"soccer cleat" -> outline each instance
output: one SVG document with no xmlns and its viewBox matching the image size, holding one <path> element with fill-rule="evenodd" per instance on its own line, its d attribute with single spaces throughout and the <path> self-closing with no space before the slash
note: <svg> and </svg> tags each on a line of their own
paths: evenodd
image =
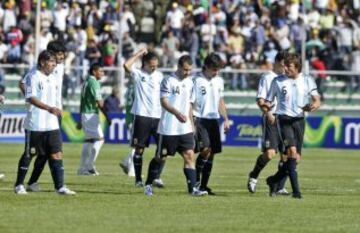
<svg viewBox="0 0 360 233">
<path fill-rule="evenodd" d="M 82 176 L 91 176 L 94 175 L 89 172 L 90 171 L 80 169 L 77 171 L 77 175 Z"/>
<path fill-rule="evenodd" d="M 281 189 L 276 192 L 276 195 L 282 195 L 287 196 L 291 194 L 284 188 Z"/>
<path fill-rule="evenodd" d="M 93 169 L 88 170 L 89 173 L 94 176 L 99 176 L 100 174 L 95 168 Z"/>
<path fill-rule="evenodd" d="M 119 165 L 122 169 L 125 174 L 128 174 L 129 170 L 129 167 L 127 165 L 127 163 L 126 165 L 123 161 L 119 163 Z"/>
<path fill-rule="evenodd" d="M 56 190 L 57 193 L 61 195 L 75 195 L 76 193 L 76 192 L 69 189 L 65 186 L 61 187 L 60 189 Z"/>
<path fill-rule="evenodd" d="M 204 196 L 208 195 L 207 191 L 199 190 L 198 188 L 194 187 L 192 192 L 191 195 L 194 196 Z"/>
<path fill-rule="evenodd" d="M 153 185 L 156 187 L 160 188 L 164 188 L 164 184 L 162 180 L 160 178 L 158 179 L 154 179 L 153 181 Z"/>
<path fill-rule="evenodd" d="M 0 180 L 3 180 L 5 178 L 5 174 L 1 173 L 0 174 Z"/>
<path fill-rule="evenodd" d="M 247 185 L 248 191 L 251 193 L 255 193 L 256 191 L 257 179 L 249 177 Z"/>
<path fill-rule="evenodd" d="M 143 183 L 141 182 L 143 181 L 137 181 L 135 184 L 136 189 L 137 188 L 141 188 L 144 187 Z"/>
<path fill-rule="evenodd" d="M 40 191 L 40 187 L 38 183 L 36 181 L 35 183 L 29 184 L 27 186 L 26 190 L 29 192 L 38 192 Z"/>
<path fill-rule="evenodd" d="M 211 188 L 207 187 L 203 188 L 201 188 L 202 191 L 206 191 L 208 194 L 209 195 L 215 196 L 217 194 L 213 192 Z"/>
<path fill-rule="evenodd" d="M 144 194 L 147 196 L 153 196 L 153 190 L 151 185 L 146 185 L 144 190 Z"/>
<path fill-rule="evenodd" d="M 266 180 L 266 182 L 269 187 L 269 195 L 270 197 L 274 197 L 276 196 L 276 192 L 278 184 L 272 181 L 273 176 L 269 176 Z"/>
<path fill-rule="evenodd" d="M 298 199 L 302 199 L 302 196 L 300 192 L 298 193 L 294 193 L 293 192 L 292 197 Z"/>
<path fill-rule="evenodd" d="M 27 194 L 27 192 L 24 186 L 24 185 L 21 184 L 14 187 L 14 192 L 17 194 L 22 195 Z"/>
</svg>

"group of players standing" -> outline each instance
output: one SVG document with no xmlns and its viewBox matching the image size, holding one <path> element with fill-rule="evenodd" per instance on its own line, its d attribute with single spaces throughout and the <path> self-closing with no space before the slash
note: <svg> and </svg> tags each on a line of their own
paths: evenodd
<svg viewBox="0 0 360 233">
<path fill-rule="evenodd" d="M 223 65 L 221 57 L 214 53 L 207 55 L 200 73 L 192 76 L 192 60 L 187 54 L 179 57 L 177 71 L 164 77 L 157 69 L 159 59 L 155 53 L 142 49 L 125 62 L 124 67 L 134 86 L 134 101 L 130 112 L 134 115 L 131 144 L 134 149 L 131 157 L 134 169 L 136 187 L 144 187 L 145 196 L 153 196 L 153 182 L 159 178 L 167 157 L 180 153 L 184 160 L 184 173 L 189 194 L 195 196 L 216 195 L 208 186 L 214 160 L 214 155 L 222 151 L 219 122 L 220 116 L 224 119 L 223 128 L 226 133 L 230 127 L 224 100 L 224 81 L 218 74 Z M 272 196 L 279 194 L 283 188 L 285 179 L 289 175 L 294 198 L 301 198 L 296 171 L 296 164 L 300 157 L 304 131 L 304 111 L 315 111 L 320 105 L 320 99 L 313 79 L 301 73 L 301 61 L 298 55 L 279 51 L 274 70 L 264 75 L 260 81 L 257 102 L 264 114 L 263 129 L 263 152 L 258 158 L 254 168 L 249 175 L 248 188 L 250 192 L 255 193 L 258 174 L 279 149 L 281 156 L 278 172 L 266 180 Z M 56 191 L 60 194 L 71 195 L 76 194 L 64 185 L 64 169 L 62 161 L 62 141 L 59 126 L 61 114 L 61 88 L 65 48 L 59 41 L 49 42 L 48 49 L 40 53 L 37 66 L 28 72 L 20 84 L 29 106 L 25 122 L 26 135 L 25 150 L 19 161 L 17 178 L 14 189 L 16 194 L 25 194 L 29 191 L 40 191 L 37 181 L 48 160 Z M 77 126 L 84 129 L 85 137 L 78 175 L 99 175 L 94 164 L 104 141 L 103 133 L 100 126 L 99 109 L 106 116 L 100 92 L 100 79 L 105 75 L 100 64 L 93 64 L 90 68 L 89 76 L 83 85 L 81 96 L 81 121 Z M 144 186 L 142 179 L 142 166 L 144 149 L 149 146 L 151 136 L 156 140 L 156 152 L 149 165 L 147 178 Z M 23 183 L 31 160 L 37 154 L 32 175 L 26 189 Z M 142 62 L 142 69 L 134 68 L 134 63 L 141 58 Z M 198 159 L 194 156 L 199 151 Z M 106 117 L 110 125 L 111 120 Z"/>
</svg>

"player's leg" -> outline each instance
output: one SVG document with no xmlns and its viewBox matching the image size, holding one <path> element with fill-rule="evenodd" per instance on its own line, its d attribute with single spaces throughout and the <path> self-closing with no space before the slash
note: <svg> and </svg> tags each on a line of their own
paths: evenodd
<svg viewBox="0 0 360 233">
<path fill-rule="evenodd" d="M 199 154 L 196 160 L 196 180 L 199 185 L 200 185 L 201 177 L 203 170 L 204 167 L 211 152 L 209 135 L 208 131 L 206 127 L 206 123 L 203 119 L 199 118 L 195 118 L 194 122 L 196 129 L 196 133 L 195 137 L 196 143 L 196 149 L 197 153 L 199 150 Z"/>
<path fill-rule="evenodd" d="M 34 155 L 38 154 L 39 148 L 38 146 L 41 141 L 41 134 L 36 132 L 32 132 L 27 130 L 25 132 L 25 148 L 23 153 L 18 163 L 17 176 L 16 181 L 14 186 L 14 190 L 16 194 L 25 194 L 27 193 L 24 186 L 24 180 L 30 165 L 31 159 Z"/>
<path fill-rule="evenodd" d="M 61 134 L 60 130 L 54 130 L 56 131 L 51 131 L 47 132 L 47 142 L 46 140 L 47 149 L 49 160 L 49 165 L 52 177 L 54 184 L 55 191 L 59 194 L 68 195 L 72 195 L 77 194 L 74 192 L 67 188 L 64 184 L 64 167 L 63 163 L 62 142 Z"/>
<path fill-rule="evenodd" d="M 40 188 L 37 182 L 46 164 L 47 160 L 47 156 L 44 154 L 38 154 L 36 158 L 31 176 L 28 182 L 27 189 L 27 191 L 36 192 L 40 191 Z"/>
<path fill-rule="evenodd" d="M 86 139 L 84 143 L 83 144 L 80 161 L 79 167 L 77 173 L 79 175 L 89 175 L 91 174 L 87 171 L 87 167 L 86 166 L 88 162 L 90 151 L 93 145 L 93 140 L 91 139 Z"/>
<path fill-rule="evenodd" d="M 160 160 L 160 166 L 156 175 L 155 179 L 153 180 L 153 184 L 155 187 L 162 188 L 164 187 L 164 184 L 161 178 L 161 175 L 163 171 L 166 161 L 166 156 L 165 156 Z M 152 124 L 151 134 L 154 138 L 157 146 L 154 157 L 156 157 L 160 154 L 161 156 L 161 153 L 159 151 L 159 139 L 160 135 L 157 132 L 159 121 L 159 119 L 153 119 Z"/>
</svg>

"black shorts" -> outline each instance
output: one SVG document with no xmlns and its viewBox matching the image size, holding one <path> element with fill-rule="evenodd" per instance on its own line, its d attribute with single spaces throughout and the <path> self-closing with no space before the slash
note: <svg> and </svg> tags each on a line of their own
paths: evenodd
<svg viewBox="0 0 360 233">
<path fill-rule="evenodd" d="M 221 138 L 220 133 L 219 123 L 217 119 L 208 119 L 195 117 L 194 119 L 194 123 L 196 128 L 196 133 L 195 137 L 196 141 L 196 146 L 195 151 L 198 152 L 207 147 L 207 148 L 211 148 L 212 153 L 220 153 L 222 150 Z"/>
<path fill-rule="evenodd" d="M 153 136 L 157 145 L 159 136 L 157 132 L 159 121 L 161 119 L 135 115 L 134 120 L 134 122 L 132 128 L 133 132 L 132 135 L 131 146 L 136 147 L 134 146 L 143 147 L 149 147 L 150 137 Z"/>
<path fill-rule="evenodd" d="M 62 140 L 61 131 L 59 130 L 46 131 L 42 132 L 38 131 L 31 131 L 25 130 L 25 151 L 26 155 L 31 156 L 39 155 L 42 156 L 49 156 L 58 152 L 62 152 Z"/>
<path fill-rule="evenodd" d="M 188 134 L 180 135 L 160 135 L 157 155 L 163 157 L 169 155 L 173 156 L 177 153 L 175 152 L 181 153 L 184 151 L 190 150 L 194 150 L 195 144 L 194 136 L 193 132 Z"/>
<path fill-rule="evenodd" d="M 303 143 L 305 124 L 304 118 L 300 117 L 291 117 L 283 115 L 282 116 L 278 116 L 278 122 L 280 126 L 281 135 L 285 148 L 288 148 L 294 146 L 296 147 L 298 153 L 301 154 L 301 151 Z"/>
<path fill-rule="evenodd" d="M 262 151 L 265 152 L 266 150 L 273 149 L 274 149 L 277 153 L 278 151 L 283 152 L 284 150 L 281 138 L 280 137 L 279 130 L 277 122 L 277 116 L 275 119 L 275 123 L 270 125 L 267 121 L 266 116 L 263 116 L 262 121 L 263 138 L 262 139 Z"/>
</svg>

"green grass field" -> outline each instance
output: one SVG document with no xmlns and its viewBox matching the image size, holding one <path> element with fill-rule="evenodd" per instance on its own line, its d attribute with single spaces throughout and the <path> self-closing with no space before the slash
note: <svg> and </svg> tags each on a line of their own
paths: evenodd
<svg viewBox="0 0 360 233">
<path fill-rule="evenodd" d="M 182 159 L 178 156 L 168 159 L 162 178 L 167 186 L 163 189 L 155 189 L 155 196 L 149 198 L 143 194 L 143 190 L 134 187 L 134 180 L 124 175 L 118 165 L 120 159 L 128 153 L 129 147 L 122 145 L 105 145 L 98 159 L 97 167 L 101 175 L 97 177 L 81 177 L 76 174 L 82 144 L 65 144 L 65 179 L 68 187 L 78 192 L 76 196 L 61 196 L 54 193 L 48 166 L 40 179 L 42 192 L 21 196 L 13 194 L 13 184 L 15 179 L 17 163 L 23 148 L 22 144 L 0 144 L 0 170 L 6 173 L 6 179 L 0 182 L 0 233 L 19 232 L 34 232 L 39 233 L 60 232 L 64 233 L 81 232 L 91 233 L 140 232 L 154 233 L 177 232 L 287 232 L 360 232 L 360 151 L 340 150 L 304 149 L 303 158 L 298 168 L 303 199 L 299 200 L 288 197 L 269 198 L 265 181 L 266 177 L 275 171 L 278 162 L 272 161 L 260 176 L 257 192 L 250 195 L 246 188 L 247 177 L 259 152 L 254 148 L 245 148 L 225 147 L 223 153 L 216 158 L 209 186 L 218 194 L 217 196 L 195 197 L 187 195 L 185 180 L 182 170 Z M 146 151 L 143 174 L 147 174 L 147 165 L 153 153 L 153 147 Z"/>
</svg>

